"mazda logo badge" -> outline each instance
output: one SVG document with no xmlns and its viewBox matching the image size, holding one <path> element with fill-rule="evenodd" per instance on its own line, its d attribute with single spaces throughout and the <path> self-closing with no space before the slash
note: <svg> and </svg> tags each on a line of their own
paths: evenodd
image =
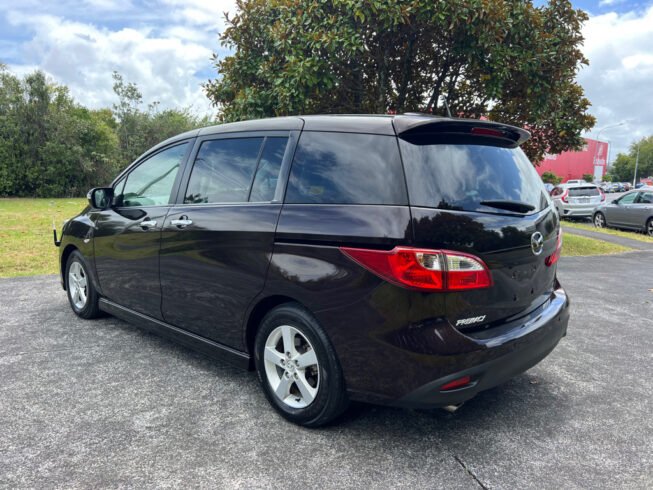
<svg viewBox="0 0 653 490">
<path fill-rule="evenodd" d="M 539 232 L 534 232 L 531 237 L 531 245 L 532 251 L 534 255 L 539 255 L 542 253 L 544 241 L 542 234 Z"/>
</svg>

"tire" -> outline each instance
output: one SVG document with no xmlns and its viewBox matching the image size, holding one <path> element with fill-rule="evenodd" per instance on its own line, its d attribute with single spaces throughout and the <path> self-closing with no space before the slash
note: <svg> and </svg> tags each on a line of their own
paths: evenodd
<svg viewBox="0 0 653 490">
<path fill-rule="evenodd" d="M 66 266 L 65 276 L 67 294 L 69 302 L 75 314 L 82 318 L 89 319 L 99 317 L 101 313 L 98 302 L 99 297 L 92 283 L 88 270 L 88 266 L 80 252 L 76 250 L 69 256 Z"/>
<path fill-rule="evenodd" d="M 607 227 L 605 217 L 602 212 L 598 212 L 596 213 L 595 213 L 592 220 L 595 227 L 598 228 L 605 228 Z"/>
<path fill-rule="evenodd" d="M 259 381 L 268 400 L 278 413 L 291 422 L 307 427 L 319 427 L 335 419 L 348 407 L 348 401 L 344 379 L 336 353 L 326 334 L 312 314 L 304 307 L 296 303 L 287 303 L 272 309 L 263 319 L 256 336 L 254 350 L 256 368 Z"/>
<path fill-rule="evenodd" d="M 648 236 L 653 237 L 653 218 L 649 218 L 649 219 L 646 224 L 645 232 Z"/>
</svg>

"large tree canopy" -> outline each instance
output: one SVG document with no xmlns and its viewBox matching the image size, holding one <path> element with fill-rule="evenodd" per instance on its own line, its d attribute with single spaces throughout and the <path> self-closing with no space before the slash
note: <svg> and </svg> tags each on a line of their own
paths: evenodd
<svg viewBox="0 0 653 490">
<path fill-rule="evenodd" d="M 594 118 L 587 113 L 589 103 L 575 79 L 578 68 L 587 62 L 580 50 L 582 41 L 581 28 L 588 15 L 573 8 L 568 0 L 552 0 L 545 6 L 535 8 L 531 1 L 477 0 L 237 0 L 239 12 L 227 21 L 228 27 L 221 36 L 222 43 L 233 49 L 233 54 L 222 59 L 213 55 L 218 77 L 205 83 L 205 90 L 225 121 L 304 113 L 377 113 L 417 111 L 444 114 L 438 103 L 441 94 L 446 94 L 453 114 L 465 117 L 481 117 L 527 127 L 534 136 L 524 149 L 537 162 L 545 152 L 556 153 L 582 146 L 581 132 L 594 126 Z"/>
</svg>

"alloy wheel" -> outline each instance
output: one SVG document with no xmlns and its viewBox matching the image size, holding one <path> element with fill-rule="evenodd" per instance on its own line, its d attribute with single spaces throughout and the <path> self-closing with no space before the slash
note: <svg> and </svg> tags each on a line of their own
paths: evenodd
<svg viewBox="0 0 653 490">
<path fill-rule="evenodd" d="M 594 223 L 595 227 L 600 228 L 604 228 L 605 226 L 605 219 L 604 217 L 601 213 L 597 213 L 594 218 Z"/>
<path fill-rule="evenodd" d="M 83 309 L 86 305 L 88 293 L 88 286 L 87 279 L 84 268 L 82 266 L 78 261 L 74 261 L 69 268 L 68 279 L 68 285 L 71 301 L 75 307 L 79 310 Z"/>
<path fill-rule="evenodd" d="M 288 325 L 282 325 L 271 331 L 265 343 L 264 354 L 264 364 L 268 383 L 279 400 L 290 407 L 295 408 L 304 408 L 311 404 L 315 398 L 319 389 L 320 377 L 319 365 L 315 351 L 307 338 L 297 329 Z"/>
<path fill-rule="evenodd" d="M 647 228 L 647 235 L 653 237 L 653 219 L 652 219 L 648 221 Z"/>
</svg>

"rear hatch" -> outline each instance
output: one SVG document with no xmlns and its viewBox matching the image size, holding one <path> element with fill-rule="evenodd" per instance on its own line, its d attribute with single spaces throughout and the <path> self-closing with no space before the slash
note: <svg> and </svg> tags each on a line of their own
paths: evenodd
<svg viewBox="0 0 653 490">
<path fill-rule="evenodd" d="M 395 124 L 404 164 L 412 217 L 415 246 L 439 250 L 461 251 L 479 257 L 490 270 L 494 284 L 488 288 L 441 293 L 446 296 L 446 313 L 450 323 L 463 331 L 489 328 L 526 315 L 546 303 L 554 288 L 556 264 L 547 265 L 547 258 L 556 252 L 559 229 L 559 222 L 545 187 L 528 159 L 518 145 L 528 137 L 528 132 L 510 126 L 466 120 L 420 118 L 423 124 Z"/>
<path fill-rule="evenodd" d="M 567 197 L 569 205 L 588 206 L 598 206 L 602 201 L 602 196 L 598 187 L 592 185 L 590 186 L 581 186 L 568 188 L 567 193 Z"/>
</svg>

